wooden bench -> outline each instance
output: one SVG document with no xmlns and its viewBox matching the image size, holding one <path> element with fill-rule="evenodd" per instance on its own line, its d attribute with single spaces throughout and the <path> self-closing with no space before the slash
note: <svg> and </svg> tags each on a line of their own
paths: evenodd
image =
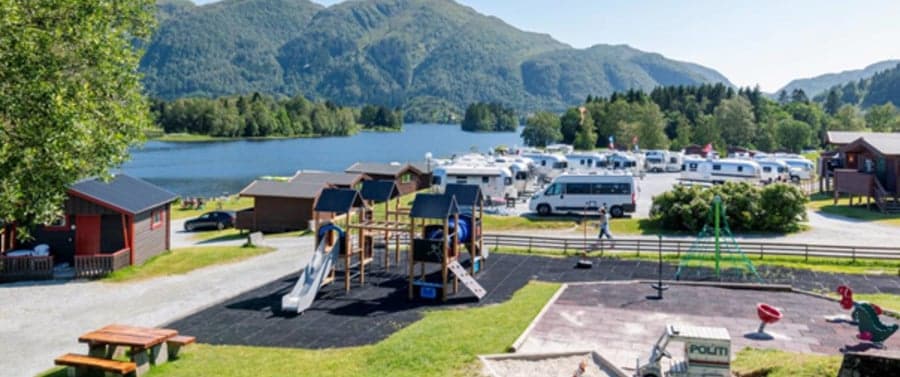
<svg viewBox="0 0 900 377">
<path fill-rule="evenodd" d="M 69 353 L 61 356 L 55 359 L 55 364 L 69 367 L 69 376 L 76 376 L 85 375 L 87 370 L 99 370 L 105 372 L 116 374 L 124 376 L 136 372 L 136 364 L 133 362 L 127 362 L 94 357 L 90 356 Z"/>
<path fill-rule="evenodd" d="M 192 336 L 178 335 L 167 340 L 169 358 L 172 359 L 176 358 L 178 353 L 182 347 L 191 344 L 195 343 L 196 338 Z"/>
</svg>

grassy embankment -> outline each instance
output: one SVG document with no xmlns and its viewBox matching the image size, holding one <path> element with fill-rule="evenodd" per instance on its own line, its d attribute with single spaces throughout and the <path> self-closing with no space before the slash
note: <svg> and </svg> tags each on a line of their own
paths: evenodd
<svg viewBox="0 0 900 377">
<path fill-rule="evenodd" d="M 435 310 L 426 312 L 424 318 L 398 331 L 385 340 L 373 345 L 357 347 L 316 350 L 265 347 L 196 345 L 188 348 L 177 360 L 151 369 L 149 377 L 210 376 L 232 377 L 241 376 L 297 376 L 336 377 L 391 376 L 395 377 L 414 376 L 477 376 L 480 369 L 476 355 L 504 352 L 527 326 L 558 288 L 560 284 L 532 282 L 514 294 L 508 302 L 476 308 Z M 65 370 L 55 369 L 42 375 L 46 377 L 66 376 Z"/>
<path fill-rule="evenodd" d="M 124 282 L 147 279 L 157 277 L 184 274 L 194 270 L 210 266 L 237 262 L 273 251 L 275 249 L 264 247 L 254 247 L 227 246 L 223 247 L 197 247 L 176 249 L 154 256 L 141 265 L 128 267 L 114 272 L 103 280 L 111 282 Z"/>
<path fill-rule="evenodd" d="M 863 221 L 871 222 L 879 224 L 895 226 L 900 226 L 900 214 L 884 214 L 874 209 L 868 209 L 863 206 L 855 206 L 851 207 L 849 204 L 849 198 L 843 198 L 839 199 L 838 204 L 834 204 L 833 196 L 826 194 L 817 194 L 812 196 L 807 204 L 807 208 L 826 214 L 837 215 Z"/>
<path fill-rule="evenodd" d="M 837 375 L 842 361 L 842 356 L 838 355 L 829 356 L 793 353 L 769 349 L 755 349 L 747 348 L 737 353 L 735 360 L 732 364 L 732 372 L 738 377 L 810 377 L 833 376 Z"/>
</svg>

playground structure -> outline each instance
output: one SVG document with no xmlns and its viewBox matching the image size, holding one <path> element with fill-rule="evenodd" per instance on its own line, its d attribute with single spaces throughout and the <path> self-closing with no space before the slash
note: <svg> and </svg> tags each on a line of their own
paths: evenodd
<svg viewBox="0 0 900 377">
<path fill-rule="evenodd" d="M 341 252 L 341 248 L 345 243 L 345 233 L 341 228 L 333 224 L 326 224 L 318 228 L 316 236 L 317 244 L 312 260 L 301 272 L 300 276 L 290 293 L 282 297 L 281 311 L 292 313 L 301 313 L 310 307 L 315 298 L 319 288 L 334 281 L 334 267 Z"/>
<path fill-rule="evenodd" d="M 711 250 L 713 253 L 715 280 L 721 280 L 723 263 L 728 270 L 738 270 L 742 267 L 747 270 L 746 274 L 760 283 L 764 282 L 751 262 L 744 253 L 736 241 L 728 225 L 726 218 L 726 208 L 720 196 L 716 195 L 707 216 L 707 220 L 697 238 L 681 259 L 675 275 L 675 280 L 679 280 L 688 267 L 692 267 L 692 261 L 701 264 L 708 259 Z M 713 237 L 712 250 L 709 249 L 710 243 L 706 240 L 711 236 Z"/>
<path fill-rule="evenodd" d="M 455 197 L 460 213 L 460 218 L 461 224 L 468 224 L 463 231 L 469 236 L 459 242 L 464 244 L 470 255 L 470 274 L 474 275 L 484 268 L 484 264 L 489 255 L 489 251 L 484 248 L 482 229 L 482 224 L 484 213 L 484 197 L 479 185 L 458 184 L 447 184 L 444 191 L 444 195 Z"/>
<path fill-rule="evenodd" d="M 446 194 L 417 194 L 409 214 L 410 220 L 410 239 L 408 296 L 411 300 L 415 298 L 436 299 L 440 297 L 440 301 L 446 301 L 448 290 L 452 288 L 452 293 L 457 293 L 460 279 L 480 299 L 486 294 L 484 290 L 459 263 L 460 245 L 470 241 L 476 234 L 480 234 L 480 225 L 467 216 L 461 216 L 456 196 Z M 440 282 L 428 282 L 425 265 L 430 264 L 440 264 Z M 419 265 L 419 276 L 417 280 L 416 268 Z M 421 234 L 416 230 L 421 229 Z"/>
<path fill-rule="evenodd" d="M 842 308 L 846 310 L 852 310 L 851 317 L 854 324 L 858 327 L 859 331 L 857 336 L 860 340 L 872 342 L 873 345 L 879 348 L 883 348 L 883 342 L 892 336 L 898 329 L 898 324 L 887 325 L 882 322 L 879 317 L 884 311 L 878 306 L 867 302 L 858 301 L 854 301 L 852 297 L 853 293 L 849 287 L 842 285 L 837 288 L 837 292 L 842 296 L 840 303 Z"/>
<path fill-rule="evenodd" d="M 760 320 L 760 324 L 756 332 L 745 334 L 745 337 L 758 340 L 769 340 L 774 339 L 774 336 L 765 332 L 765 326 L 776 323 L 784 317 L 780 309 L 764 303 L 759 303 L 757 306 L 757 315 Z"/>
<path fill-rule="evenodd" d="M 400 206 L 400 192 L 393 180 L 372 180 L 363 182 L 360 194 L 366 205 L 363 217 L 359 223 L 353 225 L 353 228 L 360 230 L 362 238 L 366 240 L 367 246 L 374 248 L 376 240 L 383 242 L 385 251 L 384 256 L 384 267 L 389 269 L 391 262 L 390 254 L 393 250 L 394 264 L 400 264 L 401 239 L 408 233 L 408 222 L 400 219 L 407 220 L 408 216 L 401 217 L 400 214 L 404 212 Z M 378 205 L 384 205 L 383 219 L 376 219 L 376 209 Z M 392 201 L 394 205 L 394 210 L 390 210 Z"/>
<path fill-rule="evenodd" d="M 314 222 L 318 237 L 322 235 L 322 228 L 331 224 L 340 226 L 345 233 L 340 239 L 339 258 L 343 259 L 344 263 L 343 275 L 345 291 L 349 292 L 351 288 L 351 281 L 355 273 L 359 278 L 359 284 L 363 285 L 365 281 L 366 266 L 373 261 L 373 250 L 366 241 L 365 227 L 359 226 L 359 219 L 364 218 L 366 207 L 358 191 L 351 189 L 343 189 L 329 188 L 322 191 L 315 205 Z M 326 213 L 330 222 L 321 224 L 322 218 Z M 332 267 L 331 275 L 333 280 L 335 272 Z M 342 226 L 337 224 L 343 222 Z M 317 244 L 322 240 L 317 240 Z M 354 273 L 354 268 L 358 270 Z"/>
</svg>

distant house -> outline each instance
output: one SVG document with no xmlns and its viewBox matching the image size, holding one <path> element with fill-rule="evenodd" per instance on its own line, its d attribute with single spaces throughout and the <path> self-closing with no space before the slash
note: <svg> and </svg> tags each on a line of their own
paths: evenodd
<svg viewBox="0 0 900 377">
<path fill-rule="evenodd" d="M 390 180 L 394 181 L 401 195 L 404 195 L 427 187 L 427 180 L 423 179 L 427 174 L 410 164 L 358 162 L 352 165 L 345 170 L 346 173 L 350 173 L 363 174 L 375 180 Z"/>
<path fill-rule="evenodd" d="M 881 210 L 885 212 L 900 211 L 900 133 L 872 133 L 863 135 L 855 140 L 840 147 L 838 151 L 844 168 L 834 169 L 834 184 L 835 200 L 842 194 L 865 197 L 868 203 L 873 202 Z"/>
<path fill-rule="evenodd" d="M 127 261 L 129 265 L 141 264 L 148 259 L 170 248 L 170 204 L 178 198 L 175 194 L 143 180 L 119 173 L 106 183 L 98 179 L 89 179 L 78 182 L 68 189 L 63 214 L 56 222 L 40 227 L 33 232 L 34 239 L 28 246 L 48 244 L 55 263 L 73 263 L 78 270 L 77 256 L 87 263 L 88 257 L 99 257 L 112 254 L 123 255 L 128 254 Z"/>
<path fill-rule="evenodd" d="M 321 184 L 328 185 L 337 188 L 346 188 L 361 189 L 363 181 L 372 179 L 368 175 L 360 173 L 340 172 L 306 171 L 298 171 L 289 181 L 293 183 Z"/>
<path fill-rule="evenodd" d="M 687 155 L 697 155 L 702 157 L 706 157 L 707 154 L 705 146 L 702 146 L 694 144 L 688 146 L 684 148 L 684 154 Z"/>
</svg>

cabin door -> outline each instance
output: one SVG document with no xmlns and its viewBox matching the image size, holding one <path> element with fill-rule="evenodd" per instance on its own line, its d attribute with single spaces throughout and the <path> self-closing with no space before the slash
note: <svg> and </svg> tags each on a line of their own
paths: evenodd
<svg viewBox="0 0 900 377">
<path fill-rule="evenodd" d="M 875 173 L 877 178 L 881 183 L 884 187 L 887 180 L 887 175 L 886 159 L 882 157 L 877 159 L 875 169 Z"/>
<path fill-rule="evenodd" d="M 101 238 L 101 215 L 76 215 L 75 246 L 75 255 L 88 255 L 99 254 L 101 250 L 100 244 Z"/>
</svg>

